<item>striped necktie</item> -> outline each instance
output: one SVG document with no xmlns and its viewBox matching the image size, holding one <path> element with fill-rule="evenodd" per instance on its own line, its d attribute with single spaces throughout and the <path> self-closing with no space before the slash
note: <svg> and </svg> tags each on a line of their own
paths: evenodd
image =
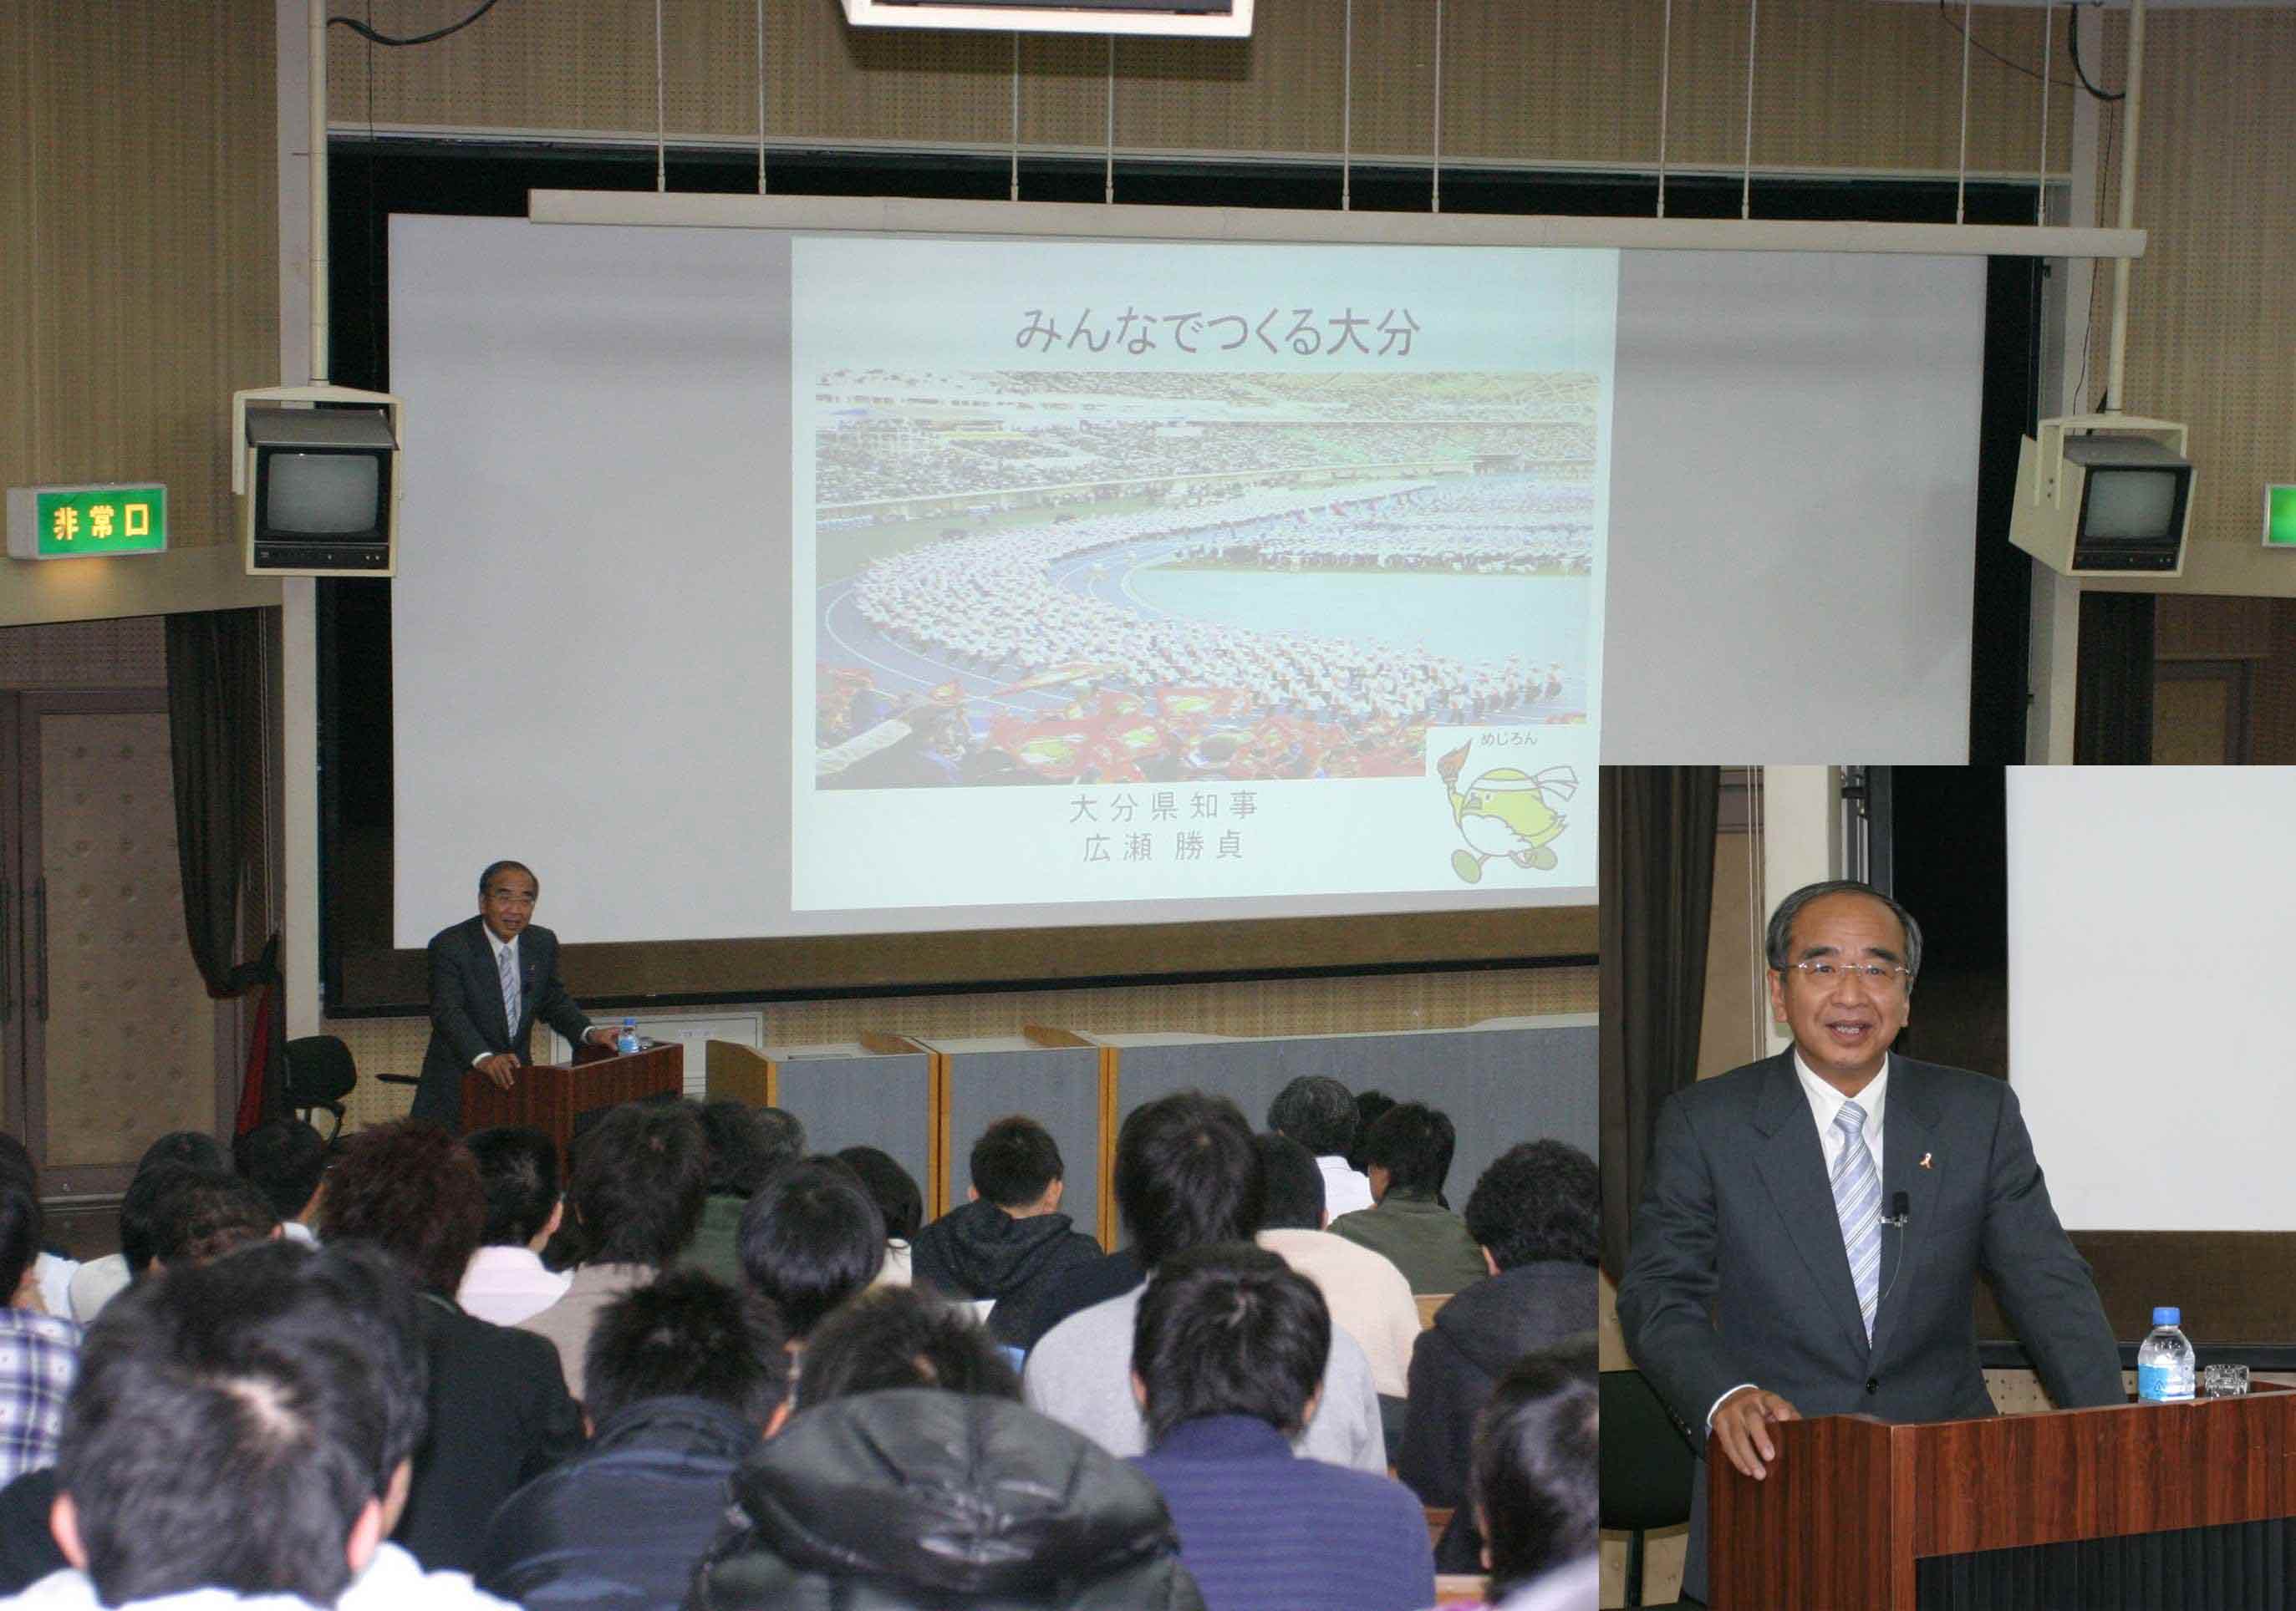
<svg viewBox="0 0 2296 1611">
<path fill-rule="evenodd" d="M 498 973 L 508 1034 L 514 1039 L 518 1030 L 521 1010 L 520 986 L 515 948 L 505 946 L 497 952 Z"/>
<path fill-rule="evenodd" d="M 1836 1116 L 1835 1127 L 1842 1133 L 1844 1143 L 1833 1172 L 1832 1192 L 1867 1339 L 1871 1343 L 1876 1310 L 1881 1247 L 1881 1186 L 1872 1154 L 1862 1135 L 1866 1114 L 1855 1101 L 1845 1101 Z"/>
</svg>

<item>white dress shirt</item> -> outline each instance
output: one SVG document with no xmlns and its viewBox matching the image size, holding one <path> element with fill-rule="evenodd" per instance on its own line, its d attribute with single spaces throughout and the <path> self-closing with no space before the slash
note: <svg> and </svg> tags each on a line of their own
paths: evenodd
<svg viewBox="0 0 2296 1611">
<path fill-rule="evenodd" d="M 1866 1115 L 1861 1134 L 1874 1158 L 1879 1178 L 1890 1059 L 1886 1054 L 1880 1072 L 1851 1099 L 1812 1072 L 1796 1048 L 1792 1055 L 1793 1067 L 1816 1125 L 1829 1181 L 1833 1177 L 1847 1140 L 1834 1122 L 1845 1102 L 1855 1100 Z M 1714 1411 L 1732 1394 L 1759 1384 L 1743 1382 L 1729 1389 L 1710 1405 L 1706 1426 L 1710 1433 Z"/>
<path fill-rule="evenodd" d="M 573 1280 L 572 1272 L 554 1272 L 546 1270 L 537 1253 L 521 1245 L 483 1246 L 473 1254 L 458 1288 L 455 1300 L 467 1314 L 496 1325 L 514 1326 L 552 1306 L 565 1296 Z"/>
</svg>

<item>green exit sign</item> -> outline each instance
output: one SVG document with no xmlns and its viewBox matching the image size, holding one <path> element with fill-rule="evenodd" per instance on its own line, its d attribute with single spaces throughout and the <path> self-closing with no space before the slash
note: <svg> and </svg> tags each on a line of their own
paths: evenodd
<svg viewBox="0 0 2296 1611">
<path fill-rule="evenodd" d="M 2296 485 L 2268 485 L 2266 490 L 2266 514 L 2263 541 L 2267 546 L 2296 550 Z"/>
<path fill-rule="evenodd" d="M 8 552 L 16 559 L 41 560 L 155 553 L 167 548 L 167 493 L 164 485 L 106 485 L 11 488 L 7 492 Z"/>
</svg>

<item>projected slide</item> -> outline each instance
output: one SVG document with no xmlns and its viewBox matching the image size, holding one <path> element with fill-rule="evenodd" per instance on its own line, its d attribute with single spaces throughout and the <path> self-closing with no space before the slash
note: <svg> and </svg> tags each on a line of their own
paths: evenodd
<svg viewBox="0 0 2296 1611">
<path fill-rule="evenodd" d="M 794 909 L 911 905 L 923 882 L 956 902 L 1036 902 L 1591 885 L 1617 256 L 1600 252 L 1006 242 L 798 238 L 791 244 L 794 605 Z"/>
</svg>

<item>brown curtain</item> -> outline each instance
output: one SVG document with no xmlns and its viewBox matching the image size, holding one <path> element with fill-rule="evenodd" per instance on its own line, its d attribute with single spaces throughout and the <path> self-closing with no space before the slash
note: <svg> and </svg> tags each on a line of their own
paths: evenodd
<svg viewBox="0 0 2296 1611">
<path fill-rule="evenodd" d="M 1614 1280 L 1623 1270 L 1631 1209 L 1639 1197 L 1656 1112 L 1666 1097 L 1694 1079 L 1702 1014 L 1719 789 L 1719 770 L 1713 767 L 1603 767 L 1600 773 L 1600 1122 L 1603 1263 Z"/>
<path fill-rule="evenodd" d="M 276 1035 L 268 1033 L 272 991 L 278 984 L 275 935 L 253 959 L 238 960 L 240 896 L 248 881 L 249 846 L 262 819 L 264 707 L 261 611 L 243 609 L 171 614 L 165 620 L 172 772 L 186 936 L 194 962 L 212 997 L 225 999 L 266 990 L 252 1042 L 238 1129 L 284 1108 Z"/>
<path fill-rule="evenodd" d="M 2075 763 L 2082 765 L 2147 765 L 2151 764 L 2154 678 L 2155 599 L 2152 594 L 2089 593 L 2080 596 L 2076 680 Z"/>
</svg>

